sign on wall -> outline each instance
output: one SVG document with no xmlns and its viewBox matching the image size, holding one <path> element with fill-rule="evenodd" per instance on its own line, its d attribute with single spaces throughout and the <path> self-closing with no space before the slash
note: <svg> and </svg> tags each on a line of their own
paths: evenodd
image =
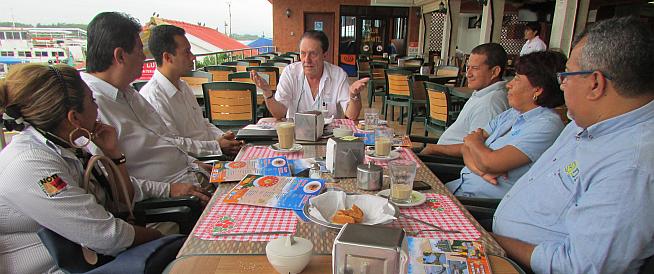
<svg viewBox="0 0 654 274">
<path fill-rule="evenodd" d="M 323 31 L 323 22 L 321 21 L 315 21 L 314 24 L 314 30 L 321 31 Z"/>
</svg>

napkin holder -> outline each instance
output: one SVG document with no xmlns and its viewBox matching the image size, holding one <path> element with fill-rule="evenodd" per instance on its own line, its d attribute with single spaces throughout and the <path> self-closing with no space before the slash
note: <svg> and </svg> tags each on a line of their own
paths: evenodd
<svg viewBox="0 0 654 274">
<path fill-rule="evenodd" d="M 294 117 L 295 127 L 295 136 L 296 140 L 309 141 L 315 142 L 319 140 L 323 134 L 324 124 L 324 118 L 322 112 L 318 111 L 306 111 L 304 112 L 296 113 Z"/>
<path fill-rule="evenodd" d="M 408 260 L 407 255 L 407 247 L 404 231 L 400 228 L 395 228 L 375 225 L 345 224 L 335 239 L 332 254 L 332 265 L 333 273 L 340 274 L 350 273 L 354 274 L 363 273 L 372 273 L 387 274 L 406 273 Z"/>
<path fill-rule="evenodd" d="M 326 168 L 332 173 L 334 178 L 348 178 L 357 177 L 357 166 L 363 162 L 365 157 L 365 146 L 362 139 L 351 136 L 337 138 L 335 137 L 328 140 L 326 148 Z"/>
</svg>

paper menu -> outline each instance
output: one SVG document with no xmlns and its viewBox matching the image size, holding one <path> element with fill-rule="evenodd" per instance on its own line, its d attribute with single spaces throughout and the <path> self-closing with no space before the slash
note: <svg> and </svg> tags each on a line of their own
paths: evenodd
<svg viewBox="0 0 654 274">
<path fill-rule="evenodd" d="M 408 274 L 450 273 L 471 273 L 490 274 L 491 270 L 483 247 L 481 243 L 475 241 L 445 240 L 408 237 L 407 241 L 409 254 Z"/>
<path fill-rule="evenodd" d="M 249 174 L 231 190 L 230 190 L 222 201 L 226 203 L 232 203 L 271 207 L 299 210 L 303 208 L 305 203 L 312 197 L 319 194 L 324 187 L 325 183 L 324 179 L 318 179 L 264 175 L 257 175 Z"/>
<path fill-rule="evenodd" d="M 288 161 L 285 156 L 278 156 L 276 157 L 256 159 L 247 161 L 232 161 L 234 162 L 224 161 L 216 162 L 213 167 L 210 178 L 210 183 L 234 182 L 242 180 L 247 174 L 256 174 L 282 176 L 291 176 L 291 170 Z"/>
</svg>

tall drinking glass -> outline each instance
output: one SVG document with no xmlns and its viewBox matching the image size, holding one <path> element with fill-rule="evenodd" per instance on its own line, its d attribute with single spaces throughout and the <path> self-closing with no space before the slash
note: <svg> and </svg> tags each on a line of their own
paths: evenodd
<svg viewBox="0 0 654 274">
<path fill-rule="evenodd" d="M 407 160 L 396 160 L 390 162 L 388 166 L 391 174 L 391 193 L 390 198 L 392 202 L 400 204 L 406 204 L 411 202 L 411 195 L 413 186 L 413 182 L 416 174 L 417 165 L 415 162 Z"/>
<path fill-rule="evenodd" d="M 295 142 L 295 124 L 292 122 L 281 122 L 276 125 L 276 129 L 278 137 L 279 143 L 279 147 L 282 149 L 291 149 Z"/>
<path fill-rule="evenodd" d="M 377 127 L 378 121 L 378 111 L 374 108 L 367 108 L 365 109 L 364 110 L 364 117 L 365 125 L 364 129 L 367 130 L 373 130 Z"/>
<path fill-rule="evenodd" d="M 393 133 L 393 128 L 385 127 L 379 127 L 375 129 L 375 157 L 382 157 L 389 156 L 391 149 L 392 145 Z"/>
</svg>

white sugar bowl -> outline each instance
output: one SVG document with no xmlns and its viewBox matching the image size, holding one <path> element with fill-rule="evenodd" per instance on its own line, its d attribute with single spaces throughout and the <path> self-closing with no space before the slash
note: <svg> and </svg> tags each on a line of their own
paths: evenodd
<svg viewBox="0 0 654 274">
<path fill-rule="evenodd" d="M 284 274 L 288 273 L 293 274 L 299 273 L 307 266 L 311 259 L 312 255 L 313 245 L 310 240 L 299 237 L 295 237 L 292 235 L 275 239 L 270 241 L 266 246 L 266 253 L 268 260 L 277 272 Z"/>
</svg>

